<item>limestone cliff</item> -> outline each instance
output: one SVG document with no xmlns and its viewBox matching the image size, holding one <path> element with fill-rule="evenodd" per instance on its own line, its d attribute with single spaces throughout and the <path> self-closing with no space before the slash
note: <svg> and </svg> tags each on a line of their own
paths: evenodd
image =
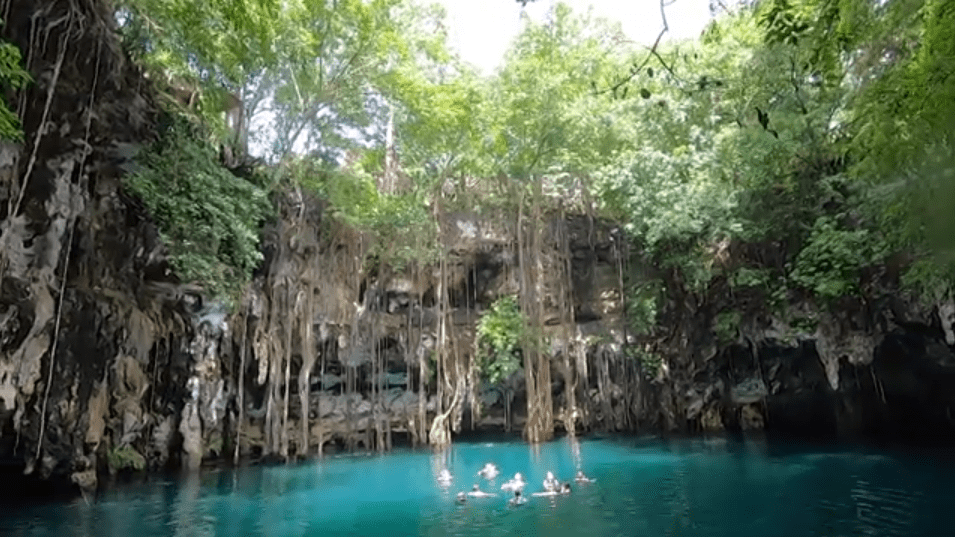
<svg viewBox="0 0 955 537">
<path fill-rule="evenodd" d="M 902 291 L 898 274 L 884 266 L 879 274 L 859 274 L 864 291 L 861 297 L 844 297 L 835 303 L 819 303 L 791 292 L 781 307 L 769 308 L 765 289 L 732 287 L 724 276 L 715 279 L 702 293 L 685 292 L 679 282 L 666 275 L 670 298 L 660 319 L 666 332 L 643 340 L 666 357 L 666 365 L 652 383 L 656 386 L 654 407 L 660 410 L 656 423 L 661 429 L 686 431 L 761 430 L 830 439 L 908 441 L 952 439 L 955 432 L 955 332 L 955 303 L 943 297 L 928 305 Z"/>
<path fill-rule="evenodd" d="M 107 455 L 135 454 L 133 465 L 145 455 L 154 466 L 165 462 L 171 450 L 185 388 L 192 309 L 199 300 L 174 283 L 158 234 L 137 202 L 123 193 L 121 178 L 129 169 L 138 146 L 150 139 L 155 109 L 143 87 L 142 73 L 119 50 L 112 13 L 99 3 L 14 1 L 8 8 L 4 37 L 25 51 L 26 66 L 36 81 L 13 101 L 27 133 L 23 145 L 4 144 L 0 150 L 0 383 L 0 460 L 25 462 L 27 472 L 72 476 L 83 487 L 95 486 L 97 468 L 105 470 Z"/>
</svg>

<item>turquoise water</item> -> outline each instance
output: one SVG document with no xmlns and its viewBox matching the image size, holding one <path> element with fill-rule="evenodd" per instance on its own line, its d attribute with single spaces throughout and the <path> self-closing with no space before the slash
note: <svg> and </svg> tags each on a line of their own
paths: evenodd
<svg viewBox="0 0 955 537">
<path fill-rule="evenodd" d="M 739 443 L 723 440 L 642 441 L 632 440 L 587 440 L 577 443 L 565 439 L 535 448 L 519 443 L 461 443 L 440 455 L 427 451 L 408 451 L 379 456 L 343 456 L 295 466 L 261 467 L 206 472 L 197 476 L 118 486 L 88 504 L 84 500 L 15 508 L 0 507 L 0 534 L 18 536 L 107 536 L 140 537 L 171 536 L 482 536 L 672 536 L 783 537 L 932 536 L 955 535 L 955 464 L 948 458 L 868 451 L 812 451 L 762 443 Z M 509 507 L 504 496 L 456 503 L 453 495 L 479 481 L 475 474 L 489 460 L 502 468 L 494 488 L 518 471 L 528 480 L 527 494 L 541 489 L 541 482 L 548 469 L 567 481 L 579 467 L 597 481 L 589 485 L 574 485 L 571 496 L 532 499 L 523 506 Z M 441 488 L 434 478 L 446 466 L 455 478 L 450 488 Z"/>
</svg>

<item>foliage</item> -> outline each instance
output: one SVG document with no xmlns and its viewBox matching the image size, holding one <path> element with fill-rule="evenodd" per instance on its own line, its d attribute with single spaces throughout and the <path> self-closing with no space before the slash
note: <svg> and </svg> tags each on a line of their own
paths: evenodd
<svg viewBox="0 0 955 537">
<path fill-rule="evenodd" d="M 815 315 L 808 315 L 806 316 L 799 316 L 794 318 L 789 321 L 790 326 L 795 330 L 802 333 L 811 334 L 816 331 L 819 322 Z"/>
<path fill-rule="evenodd" d="M 19 90 L 26 86 L 31 80 L 30 74 L 21 67 L 21 57 L 20 50 L 13 44 L 0 41 L 0 89 L 5 97 L 13 90 Z M 19 118 L 8 106 L 5 98 L 0 101 L 0 139 L 15 141 L 23 141 L 23 136 L 22 128 Z M 4 23 L 0 19 L 0 24 Z"/>
<path fill-rule="evenodd" d="M 399 146 L 402 171 L 410 177 L 420 192 L 433 192 L 442 186 L 447 178 L 475 173 L 483 173 L 489 170 L 488 155 L 481 151 L 482 132 L 488 128 L 489 118 L 483 112 L 488 105 L 485 86 L 466 67 L 452 64 L 449 70 L 458 73 L 452 80 L 445 80 L 443 75 L 429 77 L 427 72 L 409 66 L 394 73 L 388 90 L 395 107 L 396 142 Z M 464 194 L 468 191 L 461 187 L 460 193 Z"/>
<path fill-rule="evenodd" d="M 767 286 L 770 280 L 771 275 L 769 270 L 756 268 L 749 268 L 744 266 L 739 268 L 732 276 L 731 283 L 733 287 L 744 287 L 761 288 Z"/>
<path fill-rule="evenodd" d="M 816 295 L 828 299 L 832 299 L 848 295 L 858 295 L 862 268 L 873 265 L 881 261 L 885 254 L 880 248 L 879 240 L 868 229 L 844 229 L 834 218 L 821 217 L 816 220 L 807 244 L 798 255 L 791 275 L 793 280 L 803 287 L 812 290 Z"/>
<path fill-rule="evenodd" d="M 660 47 L 649 70 L 628 72 L 623 86 L 616 86 L 607 132 L 616 132 L 613 152 L 590 172 L 605 213 L 622 220 L 631 239 L 652 265 L 660 268 L 669 289 L 703 295 L 726 259 L 722 245 L 753 244 L 752 255 L 733 259 L 730 286 L 760 289 L 767 306 L 784 310 L 800 288 L 827 300 L 860 293 L 866 268 L 878 266 L 891 252 L 913 252 L 919 261 L 905 274 L 904 283 L 925 296 L 944 294 L 955 279 L 955 218 L 950 206 L 955 202 L 955 153 L 951 135 L 952 99 L 941 102 L 926 95 L 948 95 L 955 66 L 951 33 L 939 29 L 955 25 L 955 11 L 937 2 L 894 0 L 880 4 L 859 0 L 775 0 L 752 4 L 713 22 L 698 41 Z M 627 312 L 640 325 L 646 324 L 644 307 Z"/>
<path fill-rule="evenodd" d="M 435 259 L 435 249 L 436 226 L 427 206 L 419 193 L 386 194 L 379 191 L 373 177 L 359 166 L 346 170 L 324 169 L 310 167 L 306 164 L 291 171 L 295 180 L 331 203 L 332 217 L 353 228 L 371 234 L 375 241 L 369 254 L 380 262 L 388 263 L 397 270 L 414 261 L 425 263 Z"/>
<path fill-rule="evenodd" d="M 741 319 L 741 313 L 734 310 L 732 311 L 725 311 L 716 315 L 713 321 L 713 329 L 718 341 L 722 344 L 727 344 L 736 340 L 738 336 Z"/>
<path fill-rule="evenodd" d="M 258 246 L 258 228 L 271 211 L 264 189 L 232 174 L 218 163 L 215 151 L 204 141 L 197 129 L 181 118 L 174 118 L 167 126 L 157 142 L 138 156 L 140 169 L 125 180 L 130 191 L 141 199 L 159 227 L 162 238 L 169 250 L 171 263 L 182 281 L 200 284 L 215 296 L 226 298 L 235 297 L 249 279 L 252 271 L 262 259 Z"/>
<path fill-rule="evenodd" d="M 950 260 L 939 259 L 935 256 L 929 254 L 928 256 L 915 260 L 908 268 L 902 276 L 902 284 L 905 288 L 915 292 L 917 296 L 924 297 L 928 302 L 941 300 L 947 295 L 952 294 L 955 289 L 952 282 L 955 282 L 955 264 Z"/>
<path fill-rule="evenodd" d="M 844 131 L 848 157 L 847 175 L 870 189 L 872 203 L 862 208 L 879 226 L 879 230 L 893 250 L 915 252 L 918 257 L 939 265 L 936 270 L 917 270 L 916 275 L 945 274 L 944 288 L 952 285 L 955 272 L 955 213 L 950 209 L 955 198 L 955 140 L 951 135 L 955 110 L 955 37 L 950 30 L 955 24 L 955 7 L 947 0 L 890 0 L 886 2 L 811 0 L 769 2 L 764 22 L 768 41 L 796 41 L 805 52 L 806 63 L 839 94 L 840 110 L 833 117 Z M 799 20 L 799 36 L 777 24 L 781 20 Z M 937 284 L 927 282 L 914 285 L 920 289 L 937 288 Z"/>
<path fill-rule="evenodd" d="M 476 344 L 476 356 L 481 376 L 493 385 L 501 384 L 520 368 L 518 353 L 525 330 L 525 319 L 514 296 L 503 296 L 495 301 L 478 322 Z"/>
<path fill-rule="evenodd" d="M 223 0 L 123 0 L 124 30 L 130 48 L 171 86 L 181 82 L 202 84 L 208 122 L 218 121 L 215 96 L 227 91 L 242 94 L 249 117 L 271 117 L 256 141 L 300 183 L 330 200 L 335 218 L 370 235 L 374 260 L 399 266 L 436 257 L 441 218 L 453 210 L 511 209 L 522 202 L 593 211 L 622 222 L 637 258 L 652 269 L 627 290 L 627 315 L 634 332 L 647 339 L 671 303 L 706 302 L 724 276 L 731 290 L 779 311 L 809 294 L 825 301 L 863 293 L 867 273 L 895 253 L 916 261 L 904 269 L 903 284 L 925 297 L 949 294 L 955 284 L 955 139 L 951 134 L 955 115 L 955 8 L 949 0 L 774 0 L 738 3 L 739 8 L 716 19 L 697 40 L 661 44 L 650 51 L 628 44 L 618 26 L 575 14 L 559 3 L 542 23 L 527 19 L 498 73 L 484 79 L 446 50 L 441 10 L 392 0 L 289 1 L 251 0 L 234 5 Z M 481 321 L 489 332 L 479 344 L 486 373 L 499 381 L 515 369 L 518 340 L 532 340 L 512 303 L 499 301 Z M 741 314 L 727 311 L 715 320 L 715 333 L 733 336 Z M 193 272 L 215 272 L 187 257 Z M 235 265 L 246 271 L 252 259 L 244 254 Z"/>
<path fill-rule="evenodd" d="M 657 324 L 658 304 L 659 297 L 661 293 L 660 282 L 642 282 L 630 286 L 627 296 L 627 316 L 630 328 L 636 336 L 641 336 L 649 335 Z"/>
<path fill-rule="evenodd" d="M 491 158 L 491 172 L 507 177 L 511 183 L 504 190 L 526 188 L 535 181 L 554 181 L 561 176 L 567 179 L 553 188 L 564 198 L 576 190 L 590 191 L 588 176 L 616 153 L 629 148 L 633 131 L 627 128 L 633 118 L 620 103 L 597 94 L 594 89 L 631 61 L 629 49 L 620 45 L 625 38 L 619 25 L 585 15 L 575 15 L 565 4 L 557 3 L 543 23 L 528 20 L 507 54 L 504 66 L 493 80 L 488 92 L 493 119 L 488 126 L 483 149 Z"/>
<path fill-rule="evenodd" d="M 658 376 L 664 364 L 664 359 L 660 354 L 652 351 L 645 347 L 637 346 L 630 346 L 625 348 L 627 355 L 632 359 L 636 359 L 640 364 L 641 369 L 646 379 L 653 379 Z"/>
<path fill-rule="evenodd" d="M 411 32 L 412 26 L 430 15 L 430 10 L 395 0 L 294 0 L 290 1 L 266 0 L 122 0 L 117 5 L 126 45 L 136 59 L 147 67 L 154 79 L 173 93 L 184 88 L 198 96 L 198 103 L 189 111 L 198 115 L 205 124 L 223 126 L 223 99 L 229 92 L 242 100 L 253 149 L 277 163 L 294 154 L 336 159 L 342 157 L 346 149 L 355 147 L 355 136 L 374 139 L 373 121 L 381 115 L 381 88 L 385 76 L 430 45 L 425 38 L 411 46 L 408 41 L 424 32 Z"/>
<path fill-rule="evenodd" d="M 109 451 L 107 455 L 107 462 L 111 471 L 114 472 L 128 469 L 132 470 L 141 471 L 146 468 L 146 460 L 140 453 L 130 446 L 117 447 Z"/>
</svg>

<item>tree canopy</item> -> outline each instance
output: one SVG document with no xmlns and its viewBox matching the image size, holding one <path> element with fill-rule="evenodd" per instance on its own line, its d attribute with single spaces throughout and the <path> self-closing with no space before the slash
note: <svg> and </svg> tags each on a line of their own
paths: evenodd
<svg viewBox="0 0 955 537">
<path fill-rule="evenodd" d="M 421 257 L 424 241 L 434 241 L 439 206 L 518 208 L 533 201 L 600 214 L 622 222 L 635 249 L 695 293 L 721 278 L 737 286 L 763 289 L 767 303 L 782 305 L 794 292 L 822 302 L 867 292 L 860 273 L 902 253 L 908 260 L 901 282 L 926 299 L 951 294 L 955 277 L 955 103 L 955 7 L 946 0 L 769 0 L 724 6 L 697 40 L 658 41 L 649 49 L 628 41 L 618 26 L 556 6 L 544 22 L 526 20 L 498 72 L 482 78 L 447 47 L 442 9 L 396 0 L 194 1 L 122 0 L 117 13 L 128 48 L 185 114 L 213 127 L 215 144 L 225 139 L 228 94 L 240 99 L 250 147 L 291 179 L 331 199 L 339 217 L 382 238 L 380 254 L 398 263 Z M 774 245 L 780 255 L 736 255 L 726 263 L 719 254 L 739 244 Z M 643 324 L 652 323 L 652 293 L 634 291 Z"/>
</svg>

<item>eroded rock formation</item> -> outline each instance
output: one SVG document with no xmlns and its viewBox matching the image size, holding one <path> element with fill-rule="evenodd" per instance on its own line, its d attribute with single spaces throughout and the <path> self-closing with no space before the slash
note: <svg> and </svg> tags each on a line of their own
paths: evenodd
<svg viewBox="0 0 955 537">
<path fill-rule="evenodd" d="M 10 4 L 3 36 L 25 51 L 26 66 L 36 81 L 15 100 L 27 136 L 23 145 L 3 144 L 0 162 L 0 410 L 0 459 L 25 462 L 27 472 L 69 476 L 83 488 L 95 488 L 96 470 L 105 471 L 110 454 L 135 462 L 145 457 L 152 466 L 162 465 L 175 450 L 174 424 L 178 424 L 186 378 L 192 309 L 200 299 L 175 283 L 156 229 L 140 206 L 123 193 L 121 179 L 129 170 L 138 147 L 149 141 L 156 111 L 142 87 L 143 77 L 118 48 L 112 13 L 99 3 L 17 2 Z"/>
</svg>

